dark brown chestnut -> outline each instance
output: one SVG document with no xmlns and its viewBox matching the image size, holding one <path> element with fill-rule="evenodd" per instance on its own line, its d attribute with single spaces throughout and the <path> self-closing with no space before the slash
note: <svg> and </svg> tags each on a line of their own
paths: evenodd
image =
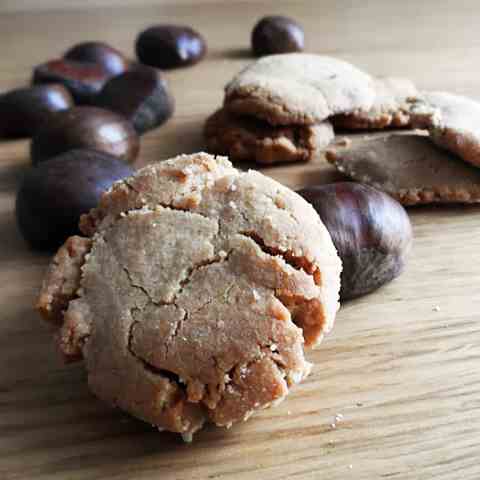
<svg viewBox="0 0 480 480">
<path fill-rule="evenodd" d="M 409 218 L 404 208 L 395 200 L 386 194 L 369 186 L 352 182 L 341 182 L 302 189 L 298 193 L 313 205 L 329 232 L 343 264 L 340 295 L 343 300 L 354 298 L 369 293 L 398 276 L 403 270 L 412 242 L 412 230 Z"/>
<path fill-rule="evenodd" d="M 186 66 L 194 64 L 201 60 L 205 54 L 207 49 L 205 40 L 200 34 L 188 26 L 170 25 L 165 24 L 153 26 L 140 33 L 136 41 L 136 53 L 138 58 L 141 63 L 162 69 L 167 69 Z"/>
<path fill-rule="evenodd" d="M 0 96 L 0 137 L 10 138 L 27 137 L 32 136 L 37 129 L 49 118 L 52 113 L 71 108 L 74 104 L 73 98 L 66 88 L 59 84 L 51 84 L 49 85 L 40 85 L 24 88 L 15 89 Z"/>
<path fill-rule="evenodd" d="M 267 16 L 259 20 L 252 31 L 251 42 L 252 48 L 254 55 L 259 56 L 294 52 L 298 52 L 304 50 L 304 32 L 301 26 L 293 19 L 283 16 Z"/>
<path fill-rule="evenodd" d="M 109 80 L 99 94 L 96 102 L 98 106 L 117 112 L 125 116 L 132 124 L 137 132 L 141 134 L 162 124 L 172 115 L 174 108 L 174 100 L 168 90 L 167 84 L 158 70 L 147 66 L 140 66 L 128 71 Z"/>
<path fill-rule="evenodd" d="M 89 41 L 91 42 L 83 42 L 73 46 L 64 54 L 64 58 L 68 60 L 72 60 L 76 62 L 81 62 L 98 64 L 111 76 L 118 75 L 124 72 L 128 69 L 129 63 L 128 59 L 118 50 L 103 42 Z"/>
<path fill-rule="evenodd" d="M 114 182 L 132 174 L 133 170 L 128 165 L 114 157 L 103 153 L 85 150 L 72 150 L 29 170 L 26 174 L 17 193 L 16 206 L 16 215 L 18 228 L 30 245 L 39 249 L 53 249 L 59 246 L 66 238 L 79 232 L 78 225 L 80 216 L 96 206 L 102 193 L 109 188 Z"/>
<path fill-rule="evenodd" d="M 83 106 L 56 113 L 51 119 L 38 130 L 32 139 L 31 146 L 31 160 L 34 165 L 73 149 L 92 149 L 110 154 L 130 163 L 137 157 L 139 149 L 139 138 L 132 125 L 125 118 L 118 114 L 101 108 Z"/>
<path fill-rule="evenodd" d="M 92 63 L 79 62 L 63 59 L 56 59 L 37 66 L 34 70 L 33 79 L 33 84 L 59 83 L 63 84 L 71 93 L 78 104 L 92 104 L 95 97 L 102 88 L 106 82 L 111 76 L 101 65 Z"/>
</svg>

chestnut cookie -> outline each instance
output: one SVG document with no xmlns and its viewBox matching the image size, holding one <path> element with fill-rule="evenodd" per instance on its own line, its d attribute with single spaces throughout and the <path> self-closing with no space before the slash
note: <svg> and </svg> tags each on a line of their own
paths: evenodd
<svg viewBox="0 0 480 480">
<path fill-rule="evenodd" d="M 372 107 L 369 111 L 361 110 L 348 114 L 342 114 L 334 116 L 331 120 L 335 128 L 354 130 L 375 130 L 387 128 L 401 128 L 409 126 L 410 122 L 410 105 L 407 100 L 412 101 L 417 97 L 418 92 L 413 82 L 406 78 L 388 77 L 375 79 L 374 83 L 376 92 L 376 96 Z"/>
<path fill-rule="evenodd" d="M 294 125 L 273 127 L 262 121 L 252 117 L 231 115 L 223 107 L 209 117 L 206 122 L 204 134 L 208 150 L 212 153 L 228 155 L 232 160 L 251 160 L 261 164 L 267 164 L 308 161 L 317 153 L 323 150 L 334 139 L 334 133 L 331 125 L 327 120 L 316 125 Z"/>
<path fill-rule="evenodd" d="M 309 125 L 318 124 L 332 115 L 352 113 L 358 110 L 368 111 L 372 106 L 376 93 L 372 77 L 347 62 L 335 58 L 312 54 L 292 53 L 264 57 L 245 68 L 226 86 L 225 106 L 229 112 L 236 114 L 244 114 L 263 119 L 272 125 L 304 124 Z"/>
<path fill-rule="evenodd" d="M 453 155 L 433 145 L 428 136 L 410 132 L 403 134 L 382 134 L 354 137 L 348 148 L 337 147 L 326 152 L 327 160 L 340 171 L 355 180 L 370 185 L 386 192 L 405 205 L 411 205 L 435 203 L 480 203 L 480 170 L 466 164 Z"/>
<path fill-rule="evenodd" d="M 424 92 L 421 97 L 414 101 L 411 107 L 413 128 L 428 128 L 433 143 L 457 155 L 465 161 L 480 168 L 480 103 L 472 99 L 462 96 L 444 92 Z"/>
<path fill-rule="evenodd" d="M 255 171 L 241 172 L 233 168 L 227 159 L 201 153 L 182 156 L 140 169 L 135 175 L 115 184 L 102 198 L 98 207 L 82 218 L 81 229 L 89 238 L 71 240 L 59 251 L 45 279 L 38 307 L 48 320 L 61 325 L 59 332 L 60 347 L 67 357 L 84 356 L 91 390 L 101 399 L 163 429 L 181 433 L 187 439 L 207 421 L 227 427 L 283 399 L 292 385 L 301 381 L 309 373 L 311 366 L 304 358 L 303 345 L 315 345 L 332 326 L 337 309 L 341 265 L 329 234 L 312 207 L 299 196 L 287 188 Z"/>
</svg>

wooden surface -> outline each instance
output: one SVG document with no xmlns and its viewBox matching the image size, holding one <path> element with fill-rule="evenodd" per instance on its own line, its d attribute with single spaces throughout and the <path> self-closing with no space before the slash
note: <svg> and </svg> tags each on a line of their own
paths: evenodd
<svg viewBox="0 0 480 480">
<path fill-rule="evenodd" d="M 410 210 L 416 238 L 408 269 L 399 279 L 374 294 L 342 306 L 335 329 L 318 350 L 307 355 L 316 365 L 308 380 L 293 391 L 285 402 L 228 431 L 210 428 L 197 435 L 192 445 L 185 445 L 175 436 L 157 431 L 101 404 L 89 393 L 81 364 L 64 366 L 54 348 L 50 333 L 31 308 L 49 257 L 29 250 L 16 230 L 14 218 L 15 189 L 28 164 L 28 142 L 2 142 L 0 152 L 0 479 L 285 479 L 480 479 L 480 294 L 480 208 L 420 208 Z M 79 40 L 104 39 L 133 56 L 133 41 L 138 31 L 155 20 L 192 24 L 206 36 L 210 49 L 208 57 L 196 67 L 167 74 L 178 102 L 175 116 L 166 126 L 143 137 L 141 164 L 200 149 L 202 121 L 221 102 L 223 84 L 245 64 L 250 31 L 256 18 L 269 12 L 293 15 L 305 25 L 309 50 L 340 56 L 375 74 L 407 75 L 425 89 L 441 88 L 480 97 L 478 22 L 480 7 L 477 1 L 320 1 L 212 2 L 204 1 L 130 2 L 128 7 L 113 8 L 114 0 L 80 2 L 58 1 L 0 1 L 0 88 L 5 89 L 28 82 L 33 65 L 55 56 Z M 308 165 L 271 168 L 266 173 L 293 187 L 327 180 L 332 174 L 320 158 Z M 344 417 L 333 429 L 334 418 L 339 412 Z M 94 4 L 110 5 L 96 11 Z"/>
</svg>

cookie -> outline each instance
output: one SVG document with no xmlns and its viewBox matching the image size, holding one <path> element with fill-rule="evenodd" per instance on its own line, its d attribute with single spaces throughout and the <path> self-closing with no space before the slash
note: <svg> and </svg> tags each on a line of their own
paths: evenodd
<svg viewBox="0 0 480 480">
<path fill-rule="evenodd" d="M 445 92 L 424 92 L 420 98 L 413 102 L 411 107 L 412 115 L 412 125 L 416 128 L 424 128 L 428 129 L 432 140 L 435 144 L 457 155 L 465 161 L 476 166 L 480 166 L 480 103 L 470 98 Z"/>
<path fill-rule="evenodd" d="M 405 205 L 437 203 L 480 203 L 480 171 L 466 164 L 453 155 L 433 145 L 427 136 L 416 133 L 403 134 L 383 134 L 372 136 L 359 136 L 353 139 L 350 149 L 340 148 L 326 151 L 327 160 L 343 173 L 360 182 L 368 184 L 388 193 Z"/>
<path fill-rule="evenodd" d="M 320 123 L 332 115 L 371 109 L 375 96 L 375 89 L 373 81 L 369 75 L 350 64 L 335 58 L 311 54 L 292 53 L 263 57 L 240 72 L 226 87 L 224 104 L 228 111 L 235 114 L 243 114 L 262 119 L 273 125 L 285 125 L 300 124 L 311 125 Z"/>
<path fill-rule="evenodd" d="M 406 78 L 394 77 L 387 77 L 383 78 L 378 78 L 374 80 L 376 95 L 373 105 L 369 111 L 359 110 L 349 114 L 342 114 L 334 116 L 331 120 L 335 128 L 351 130 L 376 130 L 388 128 L 404 128 L 409 126 L 410 122 L 410 115 L 409 111 L 410 105 L 406 100 L 411 100 L 417 97 L 418 92 L 413 82 Z"/>
<path fill-rule="evenodd" d="M 231 115 L 223 108 L 217 111 L 206 120 L 204 134 L 208 151 L 216 154 L 227 155 L 233 160 L 250 160 L 262 164 L 276 164 L 280 163 L 309 161 L 314 155 L 325 148 L 334 138 L 333 128 L 329 122 L 325 121 L 317 125 L 294 125 L 273 127 L 265 122 L 252 117 Z"/>
<path fill-rule="evenodd" d="M 332 326 L 338 306 L 340 262 L 328 232 L 311 206 L 293 191 L 256 171 L 238 172 L 226 158 L 194 153 L 143 168 L 133 176 L 115 184 L 103 197 L 98 207 L 82 218 L 81 228 L 86 237 L 85 249 L 66 255 L 60 251 L 50 268 L 41 293 L 38 307 L 55 324 L 61 323 L 59 334 L 60 346 L 67 357 L 84 356 L 90 388 L 99 397 L 160 428 L 182 433 L 187 440 L 206 422 L 227 426 L 246 419 L 253 413 L 283 400 L 290 388 L 308 375 L 311 367 L 304 357 L 304 345 L 315 345 Z M 59 317 L 59 308 L 48 308 L 59 298 L 65 304 L 60 291 L 70 293 L 69 303 Z M 66 282 L 76 282 L 77 288 L 63 288 Z"/>
</svg>

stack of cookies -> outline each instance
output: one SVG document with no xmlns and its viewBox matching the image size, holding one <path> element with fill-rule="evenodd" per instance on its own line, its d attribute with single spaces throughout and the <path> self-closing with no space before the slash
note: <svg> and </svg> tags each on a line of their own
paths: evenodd
<svg viewBox="0 0 480 480">
<path fill-rule="evenodd" d="M 228 155 L 232 160 L 246 160 L 268 165 L 289 162 L 305 162 L 326 149 L 326 159 L 343 173 L 358 181 L 372 185 L 387 192 L 407 206 L 421 203 L 454 202 L 472 203 L 480 201 L 480 171 L 471 166 L 480 167 L 480 104 L 468 98 L 441 92 L 420 93 L 409 79 L 395 77 L 375 78 L 346 62 L 335 58 L 312 54 L 294 53 L 263 57 L 240 72 L 226 86 L 223 106 L 207 119 L 204 132 L 207 148 L 211 153 Z M 334 131 L 350 131 L 377 132 L 366 136 L 357 133 L 329 148 L 334 136 Z"/>
<path fill-rule="evenodd" d="M 309 54 L 286 54 L 264 57 L 241 71 L 226 87 L 224 105 L 207 120 L 205 134 L 208 148 L 212 153 L 227 154 L 232 160 L 253 160 L 261 164 L 268 164 L 311 160 L 316 152 L 325 148 L 334 138 L 333 125 L 326 119 L 336 114 L 348 114 L 360 109 L 369 109 L 373 103 L 375 95 L 373 82 L 370 76 L 346 62 L 328 57 Z"/>
</svg>

